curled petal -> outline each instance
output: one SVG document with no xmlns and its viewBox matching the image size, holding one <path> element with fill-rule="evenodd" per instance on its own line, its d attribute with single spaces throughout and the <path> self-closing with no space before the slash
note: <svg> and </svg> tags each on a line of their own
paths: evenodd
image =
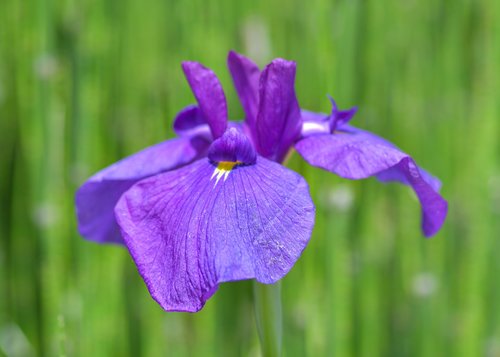
<svg viewBox="0 0 500 357">
<path fill-rule="evenodd" d="M 259 84 L 260 70 L 256 64 L 246 57 L 231 50 L 228 55 L 227 63 L 237 92 L 245 113 L 247 125 L 253 130 L 257 114 L 259 98 Z"/>
<path fill-rule="evenodd" d="M 334 132 L 338 127 L 345 125 L 353 118 L 357 111 L 357 106 L 347 110 L 339 110 L 336 103 L 332 97 L 329 97 L 332 105 L 332 109 L 330 117 L 330 132 Z"/>
<path fill-rule="evenodd" d="M 145 149 L 106 168 L 97 173 L 84 183 L 78 190 L 75 197 L 79 233 L 86 239 L 102 243 L 123 243 L 114 215 L 114 208 L 122 194 L 138 181 L 155 174 L 177 168 L 191 162 L 205 154 L 209 143 L 199 139 L 180 138 L 163 142 Z"/>
<path fill-rule="evenodd" d="M 291 269 L 308 242 L 314 223 L 314 207 L 310 197 L 307 184 L 302 177 L 280 165 L 258 157 L 255 165 L 237 166 L 227 171 L 224 180 L 218 180 L 213 175 L 220 169 L 204 159 L 180 169 L 152 177 L 139 182 L 123 195 L 116 207 L 115 212 L 127 246 L 152 296 L 166 311 L 199 311 L 221 282 L 256 278 L 261 283 L 273 283 L 280 279 Z"/>
<path fill-rule="evenodd" d="M 174 120 L 173 128 L 177 135 L 184 137 L 198 137 L 206 139 L 207 141 L 211 141 L 212 137 L 210 128 L 206 120 L 198 106 L 194 105 L 189 105 L 180 111 L 176 116 Z"/>
<path fill-rule="evenodd" d="M 412 158 L 384 140 L 364 132 L 360 131 L 354 133 L 337 133 L 333 135 L 313 135 L 300 140 L 295 147 L 308 163 L 314 166 L 322 168 L 345 178 L 352 179 L 361 179 L 374 176 L 383 181 L 391 181 L 395 180 L 411 186 L 417 195 L 422 207 L 422 228 L 426 236 L 432 236 L 440 229 L 446 217 L 447 211 L 447 202 L 437 193 L 436 184 L 437 179 L 423 172 L 415 163 Z"/>
<path fill-rule="evenodd" d="M 281 162 L 285 157 L 288 151 L 300 134 L 302 123 L 300 110 L 294 88 L 296 66 L 295 62 L 288 61 L 281 59 L 275 59 L 265 68 L 260 77 L 259 96 L 259 110 L 255 127 L 255 135 L 257 150 L 261 155 L 274 161 Z"/>
<path fill-rule="evenodd" d="M 399 181 L 411 186 L 415 192 L 422 206 L 422 229 L 427 237 L 434 235 L 438 232 L 445 220 L 447 213 L 447 202 L 432 187 L 425 179 L 422 171 L 410 157 L 406 157 L 400 161 L 397 165 L 382 172 L 376 177 L 383 181 Z"/>
<path fill-rule="evenodd" d="M 218 138 L 223 134 L 227 126 L 228 117 L 227 114 L 227 105 L 225 96 L 220 82 L 214 72 L 200 64 L 196 62 L 183 62 L 182 67 L 195 97 L 198 102 L 200 109 L 210 128 L 214 139 Z"/>
</svg>

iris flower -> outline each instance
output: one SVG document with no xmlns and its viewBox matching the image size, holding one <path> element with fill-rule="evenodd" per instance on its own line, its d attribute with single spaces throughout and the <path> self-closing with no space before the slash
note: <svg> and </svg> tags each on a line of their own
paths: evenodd
<svg viewBox="0 0 500 357">
<path fill-rule="evenodd" d="M 412 158 L 388 142 L 373 134 L 348 125 L 357 110 L 340 111 L 333 100 L 330 115 L 301 111 L 294 90 L 296 63 L 276 58 L 261 71 L 250 59 L 231 51 L 228 57 L 228 66 L 245 114 L 244 122 L 228 121 L 227 104 L 221 84 L 212 71 L 196 62 L 183 62 L 182 67 L 198 104 L 186 107 L 175 118 L 174 129 L 178 137 L 148 148 L 118 162 L 92 176 L 76 193 L 76 202 L 79 231 L 87 239 L 103 243 L 112 242 L 126 245 L 153 298 L 167 311 L 199 311 L 223 282 L 251 279 L 267 284 L 274 283 L 283 278 L 294 265 L 309 241 L 314 224 L 315 210 L 306 180 L 281 164 L 293 148 L 310 164 L 349 179 L 359 179 L 375 176 L 382 181 L 396 181 L 413 187 L 422 207 L 422 223 L 424 234 L 429 237 L 439 230 L 446 216 L 447 203 L 439 194 L 439 181 L 418 167 Z"/>
</svg>

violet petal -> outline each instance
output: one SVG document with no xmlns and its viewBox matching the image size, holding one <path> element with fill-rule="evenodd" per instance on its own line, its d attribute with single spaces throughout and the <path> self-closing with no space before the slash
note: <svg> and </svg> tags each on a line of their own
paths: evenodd
<svg viewBox="0 0 500 357">
<path fill-rule="evenodd" d="M 332 109 L 330 117 L 330 132 L 334 132 L 338 127 L 345 125 L 353 118 L 357 111 L 357 106 L 347 110 L 339 110 L 336 103 L 333 98 L 329 96 L 332 105 Z"/>
<path fill-rule="evenodd" d="M 212 135 L 214 139 L 220 137 L 224 132 L 227 126 L 228 117 L 227 114 L 227 105 L 225 96 L 220 82 L 214 72 L 200 64 L 196 62 L 183 62 L 182 67 L 195 97 L 197 100 L 202 113 L 211 129 Z"/>
<path fill-rule="evenodd" d="M 231 50 L 228 55 L 227 62 L 233 81 L 235 87 L 244 110 L 246 122 L 253 132 L 258 109 L 259 97 L 259 84 L 260 70 L 256 64 L 246 57 Z"/>
<path fill-rule="evenodd" d="M 174 169 L 189 163 L 205 154 L 209 144 L 201 139 L 178 138 L 163 142 L 145 149 L 118 162 L 98 172 L 85 182 L 78 190 L 75 197 L 79 233 L 86 239 L 102 243 L 123 243 L 114 215 L 114 207 L 122 194 L 138 181 L 155 174 Z"/>
<path fill-rule="evenodd" d="M 398 151 L 401 151 L 397 146 L 385 139 L 368 131 L 363 130 L 353 126 L 345 124 L 338 127 L 339 133 L 343 133 L 354 134 L 360 137 L 362 136 L 374 143 L 378 143 L 378 144 L 392 148 Z M 401 174 L 399 170 L 387 170 L 380 174 L 376 178 L 383 182 L 399 181 L 405 184 L 409 184 L 408 183 L 405 176 Z M 419 167 L 419 170 L 423 178 L 435 191 L 440 191 L 442 184 L 440 180 L 429 173 L 424 169 Z"/>
<path fill-rule="evenodd" d="M 197 136 L 205 139 L 208 141 L 212 141 L 212 136 L 210 127 L 208 124 L 206 119 L 197 105 L 189 105 L 180 111 L 176 116 L 174 120 L 173 127 L 174 130 L 177 135 L 185 137 L 193 137 Z"/>
<path fill-rule="evenodd" d="M 310 197 L 307 184 L 302 177 L 278 164 L 259 157 L 255 165 L 236 166 L 228 172 L 224 180 L 217 181 L 213 175 L 219 169 L 204 158 L 181 169 L 158 175 L 139 182 L 123 195 L 116 207 L 115 212 L 127 246 L 153 298 L 167 311 L 199 311 L 221 282 L 256 278 L 260 283 L 274 283 L 287 274 L 299 257 L 309 240 L 314 223 L 314 207 Z"/>
<path fill-rule="evenodd" d="M 438 231 L 444 222 L 447 212 L 447 202 L 436 192 L 436 178 L 429 181 L 419 168 L 415 164 L 412 158 L 392 145 L 388 145 L 382 140 L 377 140 L 361 131 L 355 134 L 351 133 L 339 133 L 332 135 L 313 135 L 300 140 L 295 146 L 296 150 L 303 156 L 306 161 L 312 165 L 327 170 L 347 179 L 361 179 L 373 176 L 385 181 L 394 180 L 410 185 L 416 193 L 422 208 L 422 228 L 426 236 L 432 236 Z"/>
<path fill-rule="evenodd" d="M 295 62 L 288 61 L 281 59 L 275 59 L 265 68 L 260 77 L 259 94 L 259 110 L 255 126 L 257 151 L 263 156 L 274 161 L 281 162 L 295 141 L 300 135 L 302 123 L 300 110 L 295 93 L 294 86 L 296 67 Z"/>
</svg>

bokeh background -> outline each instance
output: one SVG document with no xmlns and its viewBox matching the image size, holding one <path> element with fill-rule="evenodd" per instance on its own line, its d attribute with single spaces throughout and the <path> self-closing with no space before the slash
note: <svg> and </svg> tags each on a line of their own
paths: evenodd
<svg viewBox="0 0 500 357">
<path fill-rule="evenodd" d="M 308 179 L 317 209 L 317 222 L 311 242 L 292 272 L 282 281 L 284 312 L 284 351 L 286 356 L 500 356 L 500 99 L 500 3 L 494 0 L 312 0 L 304 1 L 164 0 L 122 1 L 100 0 L 1 0 L 0 13 L 0 356 L 258 356 L 259 348 L 252 308 L 250 282 L 224 284 L 199 314 L 164 313 L 150 297 L 125 248 L 87 242 L 77 235 L 73 203 L 74 191 L 92 173 L 125 156 L 173 135 L 170 127 L 175 113 L 194 100 L 180 68 L 181 60 L 197 60 L 214 69 L 225 86 L 231 118 L 243 117 L 224 61 L 230 48 L 252 57 L 262 66 L 276 56 L 298 61 L 296 90 L 302 108 L 329 112 L 328 92 L 345 108 L 356 104 L 361 109 L 352 123 L 386 137 L 414 156 L 418 163 L 443 180 L 442 194 L 450 201 L 449 217 L 441 233 L 428 241 L 421 236 L 419 206 L 411 190 L 398 184 L 382 185 L 375 180 L 347 181 L 308 166 L 296 155 L 289 164 Z"/>
</svg>

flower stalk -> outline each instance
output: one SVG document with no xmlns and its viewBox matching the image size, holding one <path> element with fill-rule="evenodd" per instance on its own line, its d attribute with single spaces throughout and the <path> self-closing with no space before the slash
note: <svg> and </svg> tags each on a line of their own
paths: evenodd
<svg viewBox="0 0 500 357">
<path fill-rule="evenodd" d="M 281 356 L 282 340 L 282 317 L 281 294 L 281 286 L 280 282 L 273 284 L 263 284 L 253 281 L 254 305 L 257 328 L 261 345 L 262 355 L 265 357 L 274 357 Z"/>
</svg>

